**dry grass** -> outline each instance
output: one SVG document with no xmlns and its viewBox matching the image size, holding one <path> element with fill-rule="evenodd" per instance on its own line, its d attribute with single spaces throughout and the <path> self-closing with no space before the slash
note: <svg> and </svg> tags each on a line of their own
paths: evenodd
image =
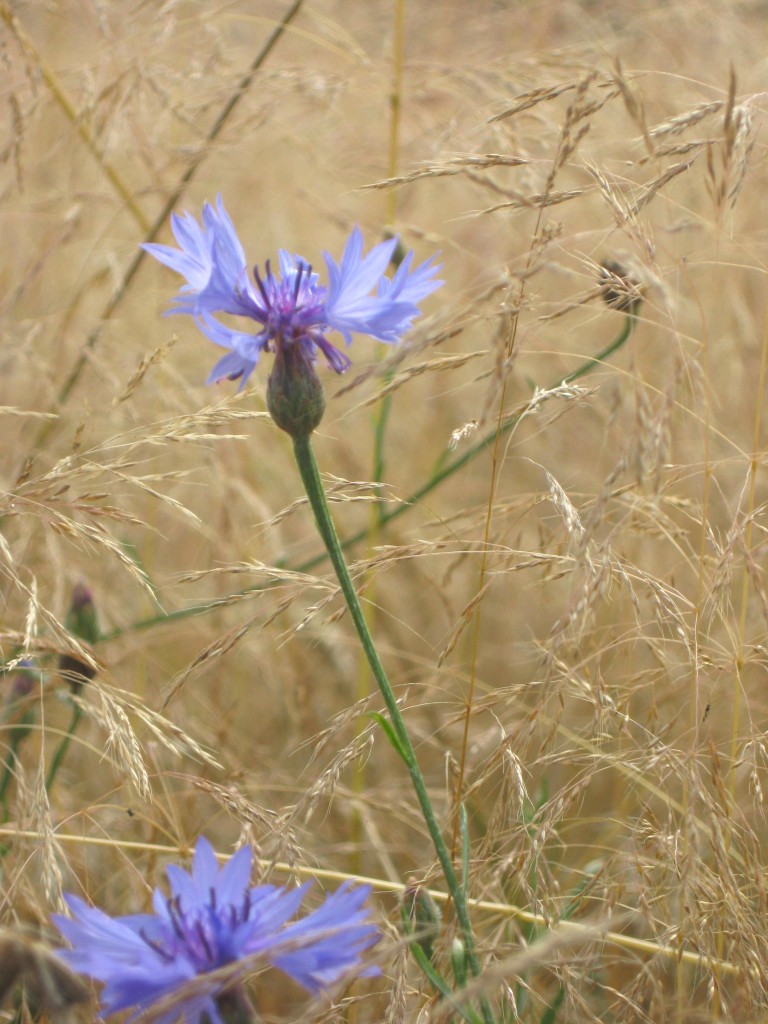
<svg viewBox="0 0 768 1024">
<path fill-rule="evenodd" d="M 448 1013 L 403 951 L 396 894 L 413 877 L 440 890 L 441 881 L 406 774 L 368 713 L 379 708 L 302 494 L 287 442 L 264 413 L 265 367 L 243 394 L 202 385 L 216 354 L 189 321 L 160 319 L 177 279 L 137 253 L 150 232 L 169 242 L 165 202 L 194 211 L 220 191 L 254 263 L 286 247 L 316 261 L 359 222 L 370 244 L 390 225 L 422 259 L 440 248 L 446 282 L 402 349 L 382 351 L 358 338 L 348 379 L 325 378 L 329 406 L 316 443 L 342 537 L 361 535 L 348 556 L 447 835 L 464 800 L 471 830 L 470 893 L 484 973 L 477 986 L 509 1021 L 765 1021 L 768 1005 L 765 788 L 768 754 L 765 422 L 765 151 L 761 130 L 767 18 L 760 5 L 628 3 L 405 3 L 406 37 L 396 166 L 388 158 L 395 5 L 320 0 L 301 9 L 250 80 L 248 70 L 289 5 L 281 0 L 220 4 L 0 4 L 6 117 L 1 174 L 3 215 L 0 554 L 3 659 L 37 658 L 43 683 L 2 715 L 0 753 L 8 757 L 22 712 L 30 716 L 7 789 L 0 878 L 0 925 L 44 937 L 63 888 L 118 914 L 143 910 L 165 864 L 205 833 L 223 854 L 248 839 L 270 877 L 376 878 L 376 912 L 387 937 L 376 953 L 384 974 L 311 1006 L 277 979 L 255 989 L 264 1019 L 443 1020 Z M 55 669 L 64 653 L 99 671 L 77 698 L 79 725 L 49 791 L 43 783 L 72 714 L 69 684 Z M 601 300 L 623 285 L 644 299 L 629 342 L 577 382 L 566 378 L 620 334 L 625 316 Z M 88 646 L 66 624 L 70 591 L 82 578 L 95 595 L 103 638 Z M 497 439 L 410 505 L 405 503 L 444 466 L 494 434 Z M 381 481 L 374 479 L 374 440 L 383 394 L 391 397 Z M 449 975 L 450 914 L 437 947 L 440 970 Z"/>
</svg>

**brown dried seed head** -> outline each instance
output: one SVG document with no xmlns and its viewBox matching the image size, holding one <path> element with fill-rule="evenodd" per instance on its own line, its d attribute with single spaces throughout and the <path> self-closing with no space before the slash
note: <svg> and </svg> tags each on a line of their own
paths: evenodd
<svg viewBox="0 0 768 1024">
<path fill-rule="evenodd" d="M 13 933 L 3 928 L 0 932 L 0 1004 L 17 984 L 25 983 L 28 996 L 52 1019 L 66 1020 L 68 1010 L 75 1004 L 87 1001 L 90 997 L 90 987 L 55 955 L 54 951 L 44 944 Z"/>
</svg>

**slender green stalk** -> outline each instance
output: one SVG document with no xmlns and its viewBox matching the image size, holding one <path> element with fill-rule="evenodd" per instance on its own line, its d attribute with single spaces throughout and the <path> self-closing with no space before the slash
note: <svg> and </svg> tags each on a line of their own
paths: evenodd
<svg viewBox="0 0 768 1024">
<path fill-rule="evenodd" d="M 14 774 L 14 770 L 18 759 L 18 750 L 25 737 L 24 730 L 31 726 L 34 719 L 32 713 L 27 711 L 19 723 L 20 728 L 12 730 L 9 747 L 4 764 L 2 778 L 0 782 L 0 804 L 5 805 L 7 789 Z"/>
<path fill-rule="evenodd" d="M 225 1024 L 258 1024 L 260 1019 L 241 984 L 236 984 L 215 998 L 215 1004 Z"/>
<path fill-rule="evenodd" d="M 448 888 L 454 903 L 470 967 L 474 976 L 479 976 L 480 968 L 475 951 L 473 934 L 464 893 L 458 879 L 445 841 L 443 837 L 403 719 L 395 696 L 370 634 L 350 575 L 327 503 L 324 489 L 309 436 L 293 438 L 295 457 L 315 518 L 318 529 L 327 550 L 364 651 L 387 708 L 397 742 L 397 748 L 407 768 Z M 492 1016 L 488 1007 L 486 1021 L 491 1024 Z"/>
<path fill-rule="evenodd" d="M 372 480 L 376 483 L 382 483 L 384 479 L 385 462 L 384 449 L 386 430 L 392 405 L 392 395 L 386 395 L 380 404 L 380 409 L 375 422 L 374 443 L 373 473 Z M 371 532 L 372 545 L 376 543 L 378 530 L 384 521 L 384 513 L 382 504 L 374 504 L 375 514 L 375 528 Z"/>
<path fill-rule="evenodd" d="M 83 713 L 79 705 L 73 703 L 73 708 L 72 715 L 67 732 L 58 745 L 47 774 L 45 786 L 49 794 L 51 789 L 68 748 L 77 728 Z"/>
<path fill-rule="evenodd" d="M 20 760 L 19 752 L 22 745 L 33 729 L 36 719 L 36 707 L 32 700 L 35 690 L 42 692 L 43 678 L 41 670 L 32 667 L 31 659 L 21 657 L 21 650 L 17 649 L 12 652 L 11 658 L 15 665 L 15 670 L 8 672 L 7 663 L 0 665 L 0 672 L 4 678 L 4 699 L 0 708 L 0 730 L 9 744 L 4 761 L 2 777 L 0 781 L 0 804 L 3 808 L 4 821 L 8 819 L 7 792 Z"/>
</svg>

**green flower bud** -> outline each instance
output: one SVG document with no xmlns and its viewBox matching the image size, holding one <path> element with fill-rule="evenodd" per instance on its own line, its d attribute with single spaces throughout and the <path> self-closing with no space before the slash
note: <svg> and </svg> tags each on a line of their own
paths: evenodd
<svg viewBox="0 0 768 1024">
<path fill-rule="evenodd" d="M 457 936 L 453 940 L 451 950 L 451 962 L 454 975 L 458 987 L 465 987 L 468 974 L 468 968 L 466 950 L 461 940 Z"/>
<path fill-rule="evenodd" d="M 402 909 L 412 931 L 411 937 L 420 947 L 430 962 L 434 956 L 434 944 L 441 934 L 442 922 L 442 915 L 440 909 L 427 888 L 417 883 L 410 883 L 403 892 Z"/>
<path fill-rule="evenodd" d="M 277 342 L 274 366 L 268 381 L 267 394 L 267 407 L 275 423 L 293 438 L 308 437 L 321 421 L 325 410 L 325 400 L 322 385 L 315 370 L 314 359 L 301 340 L 290 342 L 281 340 Z"/>
</svg>

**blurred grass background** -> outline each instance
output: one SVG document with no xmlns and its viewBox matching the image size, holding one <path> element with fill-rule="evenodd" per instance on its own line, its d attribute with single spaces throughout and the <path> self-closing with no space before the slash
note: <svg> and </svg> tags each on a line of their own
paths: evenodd
<svg viewBox="0 0 768 1024">
<path fill-rule="evenodd" d="M 186 850 L 203 831 L 222 853 L 247 838 L 265 859 L 399 883 L 438 878 L 405 774 L 365 711 L 377 707 L 326 562 L 289 576 L 321 551 L 285 437 L 263 416 L 268 359 L 244 392 L 202 384 L 217 354 L 187 318 L 161 319 L 179 280 L 148 258 L 125 277 L 169 196 L 195 214 L 220 192 L 253 264 L 289 248 L 320 267 L 357 222 L 371 246 L 391 227 L 421 260 L 440 249 L 445 283 L 399 351 L 358 338 L 347 378 L 323 369 L 329 408 L 315 441 L 342 537 L 370 530 L 352 550 L 375 632 L 439 809 L 450 832 L 461 775 L 472 833 L 471 896 L 517 907 L 554 924 L 564 915 L 648 941 L 647 952 L 589 937 L 488 983 L 509 1019 L 609 1020 L 764 1020 L 766 1009 L 765 823 L 766 633 L 763 382 L 765 353 L 765 162 L 761 126 L 768 32 L 764 4 L 403 2 L 403 74 L 397 74 L 398 5 L 382 0 L 302 3 L 246 87 L 242 79 L 290 7 L 285 3 L 3 3 L 2 326 L 0 547 L 3 657 L 37 656 L 45 682 L 23 705 L 35 715 L 5 797 L 2 923 L 43 926 L 63 886 L 118 914 L 141 910 L 170 848 Z M 55 671 L 57 654 L 74 648 L 64 624 L 73 585 L 83 580 L 93 593 L 103 637 L 92 649 L 100 671 L 81 695 L 85 715 L 45 800 L 42 782 L 71 716 L 68 685 Z M 384 893 L 377 909 L 393 923 L 380 978 L 324 1013 L 415 1020 L 429 990 L 396 953 L 395 900 Z M 553 387 L 621 333 L 626 318 L 600 299 L 600 264 L 616 260 L 645 295 L 630 341 L 566 392 L 532 402 L 535 387 Z M 544 933 L 513 913 L 475 911 L 482 955 L 502 962 Z M 524 411 L 520 424 L 391 522 L 376 528 L 377 510 L 389 511 L 499 423 Z M 375 487 L 374 446 L 387 374 L 397 383 L 384 431 L 382 487 Z M 284 990 L 265 986 L 260 1009 L 285 1020 Z M 7 711 L 0 737 L 5 757 L 13 736 Z M 235 95 L 239 101 L 211 140 L 211 131 Z"/>
</svg>

